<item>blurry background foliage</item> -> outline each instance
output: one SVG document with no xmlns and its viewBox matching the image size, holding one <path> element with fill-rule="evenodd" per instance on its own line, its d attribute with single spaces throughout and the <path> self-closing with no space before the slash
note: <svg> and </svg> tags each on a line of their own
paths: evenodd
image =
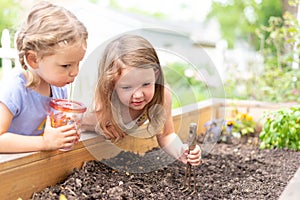
<svg viewBox="0 0 300 200">
<path fill-rule="evenodd" d="M 251 99 L 274 102 L 300 102 L 300 74 L 299 65 L 300 45 L 299 41 L 300 35 L 300 29 L 299 22 L 293 14 L 287 11 L 282 17 L 277 17 L 271 16 L 268 21 L 268 25 L 263 25 L 257 26 L 255 32 L 260 41 L 259 50 L 264 59 L 264 65 L 262 70 L 257 69 L 255 65 L 249 67 L 248 78 L 248 79 L 241 78 L 238 73 L 232 72 L 231 77 L 225 84 L 226 95 L 230 98 Z M 244 86 L 243 90 L 238 90 L 239 84 Z"/>
<path fill-rule="evenodd" d="M 214 18 L 218 20 L 223 38 L 227 40 L 230 48 L 232 48 L 240 41 L 245 41 L 263 56 L 264 61 L 263 69 L 257 68 L 255 61 L 248 66 L 248 74 L 247 78 L 241 76 L 239 72 L 231 69 L 227 71 L 229 79 L 224 84 L 227 99 L 228 98 L 241 99 L 253 99 L 263 101 L 282 102 L 293 101 L 300 102 L 300 75 L 299 64 L 300 44 L 299 40 L 300 36 L 300 27 L 296 18 L 297 10 L 297 6 L 300 0 L 246 0 L 242 1 L 236 0 L 213 0 L 211 10 L 207 17 L 207 21 Z M 209 90 L 205 82 L 200 80 L 198 76 L 186 76 L 189 67 L 181 63 L 171 63 L 169 68 L 164 69 L 167 82 L 176 89 L 177 101 L 174 101 L 174 107 L 180 106 L 209 98 Z M 0 0 L 0 34 L 4 28 L 8 28 L 13 35 L 21 23 L 23 11 L 20 4 L 21 0 Z M 168 18 L 162 13 L 150 13 L 133 9 L 131 12 L 148 15 L 161 19 Z M 114 0 L 110 0 L 109 3 L 111 8 L 119 8 L 118 1 Z M 101 3 L 101 0 L 89 0 L 89 2 L 97 3 Z M 190 95 L 191 89 L 195 94 Z M 187 91 L 187 87 L 193 88 L 188 90 Z"/>
<path fill-rule="evenodd" d="M 236 0 L 214 0 L 212 4 L 211 10 L 207 17 L 207 19 L 215 18 L 219 22 L 222 35 L 223 38 L 227 40 L 229 48 L 233 48 L 237 40 L 245 40 L 249 43 L 253 45 L 258 50 L 260 42 L 259 39 L 255 33 L 256 28 L 262 25 L 268 25 L 268 21 L 271 16 L 275 16 L 282 17 L 282 5 L 280 0 L 242 0 L 244 1 Z"/>
<path fill-rule="evenodd" d="M 229 49 L 231 49 L 243 41 L 247 43 L 253 50 L 259 52 L 263 58 L 263 67 L 257 66 L 256 60 L 247 64 L 247 77 L 241 75 L 238 70 L 239 66 L 230 66 L 231 70 L 226 70 L 229 78 L 224 81 L 224 85 L 227 98 L 240 99 L 245 99 L 274 102 L 284 102 L 295 101 L 300 102 L 300 76 L 299 67 L 294 67 L 299 65 L 299 59 L 294 55 L 299 55 L 300 51 L 298 41 L 300 35 L 298 22 L 296 18 L 299 0 L 246 0 L 242 1 L 236 0 L 213 0 L 211 9 L 206 19 L 209 20 L 216 19 L 219 24 L 222 38 L 228 42 Z M 163 13 L 150 13 L 132 8 L 130 12 L 146 15 L 150 15 L 159 19 L 165 19 L 169 16 L 164 16 Z M 118 0 L 111 0 L 110 3 L 114 8 L 124 10 L 118 4 Z M 187 81 L 179 80 L 173 83 L 185 85 Z M 205 98 L 207 94 L 200 95 L 196 93 L 196 96 L 201 96 Z M 167 79 L 173 79 L 168 76 L 169 71 L 166 75 Z M 179 67 L 175 65 L 175 70 Z M 185 86 L 177 88 L 179 90 Z M 199 88 L 204 89 L 200 85 Z M 183 73 L 179 71 L 176 73 Z"/>
<path fill-rule="evenodd" d="M 0 3 L 0 38 L 2 38 L 2 33 L 3 29 L 7 29 L 10 31 L 10 35 L 14 35 L 20 22 L 20 14 L 21 8 L 17 1 L 9 0 L 1 0 Z M 14 40 L 13 36 L 12 38 L 11 36 L 11 44 L 13 44 Z M 0 59 L 0 67 L 2 67 L 2 59 Z"/>
<path fill-rule="evenodd" d="M 198 71 L 190 65 L 186 63 L 176 62 L 174 63 L 169 63 L 167 66 L 163 67 L 163 70 L 166 81 L 170 86 L 173 92 L 173 99 L 172 103 L 173 103 L 172 107 L 175 108 L 194 103 L 203 100 L 210 98 L 209 93 L 209 89 L 206 84 L 202 81 Z"/>
<path fill-rule="evenodd" d="M 16 31 L 18 27 L 17 27 L 20 23 L 20 14 L 21 8 L 17 1 L 9 0 L 1 0 L 0 3 L 0 33 L 2 37 L 2 32 L 5 28 L 9 30 L 11 33 L 12 36 Z M 13 43 L 13 39 L 12 37 L 12 41 Z"/>
</svg>

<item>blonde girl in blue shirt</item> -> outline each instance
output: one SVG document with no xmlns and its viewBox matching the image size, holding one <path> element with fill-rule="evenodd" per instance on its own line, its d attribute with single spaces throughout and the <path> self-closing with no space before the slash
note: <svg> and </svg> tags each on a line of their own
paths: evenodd
<svg viewBox="0 0 300 200">
<path fill-rule="evenodd" d="M 68 125 L 57 128 L 52 128 L 49 117 L 47 117 L 49 109 L 49 101 L 53 98 L 67 98 L 66 88 L 64 86 L 73 82 L 78 73 L 79 65 L 85 54 L 88 34 L 85 26 L 78 20 L 74 14 L 62 7 L 46 2 L 41 2 L 33 6 L 26 20 L 19 31 L 16 43 L 22 70 L 18 72 L 6 82 L 2 84 L 0 91 L 0 152 L 25 152 L 51 150 L 70 148 L 74 140 L 78 139 L 77 131 L 73 125 Z"/>
</svg>

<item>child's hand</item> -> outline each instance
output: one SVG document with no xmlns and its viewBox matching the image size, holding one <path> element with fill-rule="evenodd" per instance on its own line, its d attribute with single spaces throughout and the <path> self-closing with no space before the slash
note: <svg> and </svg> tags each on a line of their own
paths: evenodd
<svg viewBox="0 0 300 200">
<path fill-rule="evenodd" d="M 182 161 L 185 163 L 189 163 L 193 166 L 196 166 L 201 164 L 201 150 L 199 146 L 197 144 L 194 149 L 190 151 L 188 150 L 190 149 L 186 149 L 184 155 L 185 153 L 185 160 Z"/>
<path fill-rule="evenodd" d="M 100 133 L 104 135 L 106 139 L 113 141 L 111 142 L 116 142 L 125 137 L 126 136 L 125 132 L 118 132 L 110 123 L 109 121 L 106 126 L 106 129 L 107 127 L 108 131 L 103 131 Z"/>
<path fill-rule="evenodd" d="M 44 150 L 54 150 L 59 149 L 70 148 L 74 145 L 74 141 L 78 140 L 78 136 L 75 124 L 67 125 L 56 128 L 51 127 L 51 121 L 49 116 L 47 116 L 47 118 L 43 137 L 44 143 Z"/>
</svg>

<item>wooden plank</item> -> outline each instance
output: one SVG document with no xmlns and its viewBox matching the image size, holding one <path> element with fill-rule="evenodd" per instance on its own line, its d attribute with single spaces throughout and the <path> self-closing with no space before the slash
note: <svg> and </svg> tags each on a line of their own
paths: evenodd
<svg viewBox="0 0 300 200">
<path fill-rule="evenodd" d="M 299 200 L 300 194 L 300 189 L 299 191 L 300 185 L 300 166 L 298 169 L 291 180 L 290 180 L 288 184 L 282 193 L 279 198 L 279 200 Z"/>
<path fill-rule="evenodd" d="M 45 153 L 41 152 L 34 155 L 41 158 L 34 160 L 30 157 L 28 159 L 32 162 L 23 163 L 26 162 L 22 160 L 23 164 L 17 163 L 17 165 L 11 167 L 4 170 L 3 171 L 1 167 L 0 175 L 1 185 L 0 189 L 1 199 L 15 199 L 19 198 L 25 199 L 29 199 L 35 191 L 38 191 L 48 186 L 53 185 L 61 181 L 71 174 L 74 168 L 81 168 L 84 161 L 87 161 L 95 159 L 89 153 L 86 149 L 81 146 L 81 148 L 77 148 L 73 150 L 67 152 L 55 153 L 53 152 L 49 153 Z M 27 157 L 24 157 L 23 160 L 27 160 Z"/>
<path fill-rule="evenodd" d="M 50 157 L 56 156 L 56 155 L 64 153 L 65 152 L 57 151 L 34 152 L 30 153 L 8 154 L 0 154 L 0 171 L 2 171 L 19 166 L 40 160 L 46 159 Z M 79 142 L 74 148 L 73 150 L 84 148 L 84 144 L 81 142 Z M 91 145 L 94 141 L 95 144 L 95 141 L 93 140 L 86 140 L 87 144 Z M 96 137 L 96 135 L 94 133 L 92 136 L 88 136 L 92 138 Z"/>
<path fill-rule="evenodd" d="M 18 199 L 16 198 L 28 199 L 32 196 L 33 192 L 38 191 L 50 185 L 54 185 L 59 182 L 66 178 L 72 171 L 74 167 L 80 168 L 84 160 L 91 160 L 92 158 L 84 149 L 72 151 L 45 159 L 30 163 L 25 165 L 19 166 L 13 169 L 6 171 L 0 173 L 1 180 L 5 180 L 1 185 L 0 192 L 1 196 L 5 199 Z"/>
<path fill-rule="evenodd" d="M 180 137 L 183 141 L 187 141 L 189 130 L 189 124 L 193 122 L 198 123 L 198 129 L 197 133 L 202 135 L 205 131 L 205 129 L 204 124 L 208 121 L 215 117 L 216 113 L 217 110 L 213 108 L 213 104 L 212 101 L 208 100 L 209 101 L 204 101 L 177 109 L 173 110 L 173 119 L 174 123 L 175 131 Z"/>
</svg>

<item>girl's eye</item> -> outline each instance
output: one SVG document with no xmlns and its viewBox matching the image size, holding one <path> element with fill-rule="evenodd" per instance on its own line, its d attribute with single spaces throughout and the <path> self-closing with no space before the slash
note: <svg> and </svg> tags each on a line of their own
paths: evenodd
<svg viewBox="0 0 300 200">
<path fill-rule="evenodd" d="M 65 68 L 72 66 L 71 65 L 71 64 L 68 64 L 64 65 L 60 65 Z"/>
<path fill-rule="evenodd" d="M 121 89 L 125 90 L 129 90 L 130 88 L 130 86 L 122 86 Z"/>
<path fill-rule="evenodd" d="M 144 83 L 143 86 L 146 87 L 144 86 L 149 86 L 151 83 L 149 81 L 148 83 Z"/>
</svg>

